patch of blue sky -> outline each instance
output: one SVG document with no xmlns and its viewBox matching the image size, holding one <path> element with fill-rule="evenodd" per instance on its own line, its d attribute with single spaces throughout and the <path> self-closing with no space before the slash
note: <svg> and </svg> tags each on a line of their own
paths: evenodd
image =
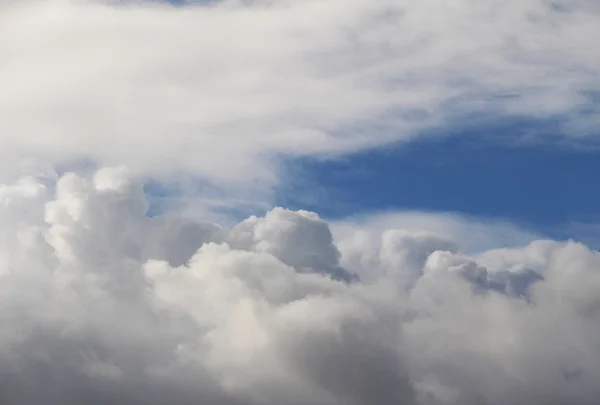
<svg viewBox="0 0 600 405">
<path fill-rule="evenodd" d="M 410 142 L 365 151 L 334 159 L 299 158 L 286 162 L 288 181 L 278 189 L 276 203 L 287 207 L 310 209 L 332 219 L 371 212 L 409 210 L 452 212 L 473 216 L 501 218 L 543 231 L 549 236 L 562 239 L 574 237 L 572 224 L 588 224 L 600 222 L 600 147 L 590 138 L 566 141 L 561 133 L 565 120 L 560 118 L 543 120 L 527 118 L 515 118 L 496 121 L 485 120 L 448 131 L 439 129 Z"/>
</svg>

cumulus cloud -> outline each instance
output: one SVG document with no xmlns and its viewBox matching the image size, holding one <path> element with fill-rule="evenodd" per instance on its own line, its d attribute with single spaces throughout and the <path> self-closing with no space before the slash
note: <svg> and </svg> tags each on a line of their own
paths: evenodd
<svg viewBox="0 0 600 405">
<path fill-rule="evenodd" d="M 600 255 L 580 243 L 539 240 L 520 246 L 463 253 L 460 242 L 426 229 L 386 229 L 363 245 L 340 242 L 326 222 L 313 213 L 275 208 L 262 217 L 252 217 L 230 228 L 181 218 L 145 215 L 148 206 L 141 185 L 127 169 L 111 168 L 86 176 L 71 173 L 61 176 L 31 176 L 0 188 L 1 241 L 0 304 L 0 398 L 4 404 L 147 404 L 160 403 L 244 405 L 407 404 L 593 404 L 597 402 L 600 356 L 599 319 Z M 367 232 L 356 224 L 354 230 L 348 232 Z"/>
<path fill-rule="evenodd" d="M 599 33 L 600 13 L 596 0 L 452 1 L 365 0 L 289 1 L 190 1 L 176 7 L 164 1 L 49 0 L 4 1 L 0 1 L 0 124 L 3 165 L 10 166 L 16 156 L 36 156 L 56 164 L 86 158 L 102 164 L 126 164 L 133 169 L 152 174 L 192 173 L 227 188 L 237 188 L 249 194 L 258 187 L 265 194 L 277 179 L 275 156 L 342 153 L 410 138 L 423 129 L 473 113 L 577 117 L 564 131 L 579 135 L 598 124 L 596 94 L 600 89 L 597 70 L 600 60 L 595 41 Z"/>
<path fill-rule="evenodd" d="M 407 213 L 327 222 L 314 213 L 277 208 L 230 226 L 172 214 L 151 216 L 141 178 L 177 175 L 207 184 L 206 200 L 264 202 L 279 179 L 279 156 L 341 154 L 410 138 L 424 129 L 476 113 L 482 114 L 572 117 L 562 130 L 567 135 L 582 135 L 597 123 L 600 53 L 595 51 L 600 17 L 597 2 L 591 0 L 455 1 L 429 0 L 183 1 L 178 7 L 163 1 L 48 0 L 0 1 L 0 356 L 0 403 L 12 405 L 46 404 L 368 405 L 595 404 L 600 393 L 599 254 L 581 243 L 552 241 L 508 223 L 480 222 L 459 216 Z M 61 174 L 49 169 L 83 163 L 102 170 Z M 21 165 L 24 155 L 49 165 Z M 24 168 L 30 175 L 7 181 Z"/>
</svg>

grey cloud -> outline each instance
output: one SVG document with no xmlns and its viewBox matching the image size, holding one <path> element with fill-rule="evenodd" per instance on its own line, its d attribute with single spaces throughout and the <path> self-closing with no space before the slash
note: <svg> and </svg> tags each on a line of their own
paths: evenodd
<svg viewBox="0 0 600 405">
<path fill-rule="evenodd" d="M 599 393 L 600 363 L 599 315 L 600 255 L 575 242 L 537 241 L 525 246 L 466 255 L 448 238 L 411 230 L 390 229 L 366 244 L 337 244 L 326 222 L 315 214 L 275 208 L 263 217 L 252 217 L 231 228 L 174 217 L 146 217 L 146 200 L 136 179 L 123 169 L 103 169 L 90 178 L 68 173 L 55 184 L 43 187 L 35 179 L 3 187 L 1 214 L 5 226 L 0 231 L 1 274 L 0 279 L 0 396 L 5 404 L 119 404 L 166 403 L 222 405 L 276 405 L 409 404 L 413 405 L 546 404 L 594 404 Z M 342 263 L 352 263 L 359 277 L 348 281 L 335 276 Z"/>
</svg>

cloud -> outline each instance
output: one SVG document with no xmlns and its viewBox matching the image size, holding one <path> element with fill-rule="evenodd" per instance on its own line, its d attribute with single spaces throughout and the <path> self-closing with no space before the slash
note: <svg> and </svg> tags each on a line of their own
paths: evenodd
<svg viewBox="0 0 600 405">
<path fill-rule="evenodd" d="M 243 195 L 257 192 L 264 197 L 277 180 L 277 156 L 345 153 L 415 136 L 422 129 L 441 124 L 450 125 L 466 115 L 502 115 L 565 116 L 573 118 L 565 130 L 571 134 L 587 133 L 598 121 L 594 93 L 600 90 L 596 69 L 600 62 L 594 39 L 598 36 L 600 13 L 596 1 L 550 1 L 544 0 L 471 2 L 434 0 L 417 2 L 401 0 L 254 1 L 190 2 L 180 7 L 152 1 L 118 2 L 94 0 L 8 1 L 0 1 L 0 28 L 2 65 L 0 69 L 0 137 L 4 167 L 12 167 L 16 156 L 30 156 L 61 165 L 86 158 L 100 165 L 126 164 L 134 171 L 154 175 L 188 173 Z"/>
<path fill-rule="evenodd" d="M 432 127 L 453 125 L 466 116 L 502 116 L 566 117 L 562 135 L 587 135 L 597 122 L 599 52 L 595 53 L 600 11 L 595 1 L 460 1 L 348 0 L 186 2 L 181 6 L 151 1 L 0 0 L 0 45 L 0 315 L 0 402 L 8 404 L 56 404 L 363 405 L 596 404 L 599 393 L 600 349 L 599 326 L 600 255 L 581 243 L 553 241 L 509 223 L 418 212 L 384 214 L 329 223 L 314 213 L 277 208 L 230 226 L 172 214 L 151 216 L 141 179 L 181 179 L 174 187 L 187 197 L 188 180 L 207 186 L 201 193 L 207 205 L 265 202 L 280 178 L 281 156 L 342 154 L 411 138 Z M 103 169 L 60 174 L 50 168 L 76 166 L 82 162 Z M 10 181 L 21 169 L 30 175 Z M 31 157 L 34 164 L 22 164 L 22 156 Z"/>
<path fill-rule="evenodd" d="M 539 240 L 518 246 L 461 253 L 462 242 L 437 233 L 398 227 L 391 221 L 387 230 L 346 228 L 345 238 L 371 231 L 371 244 L 344 244 L 315 213 L 274 208 L 263 217 L 252 217 L 231 228 L 181 218 L 144 215 L 148 205 L 137 178 L 124 168 L 108 168 L 89 176 L 70 173 L 60 177 L 34 175 L 0 188 L 2 271 L 0 277 L 0 393 L 3 403 L 98 404 L 195 403 L 235 405 L 416 404 L 593 404 L 597 400 L 600 374 L 599 313 L 600 255 L 580 243 Z M 354 275 L 340 279 L 332 269 Z M 493 224 L 484 229 L 494 234 Z"/>
<path fill-rule="evenodd" d="M 390 229 L 401 229 L 413 234 L 418 233 L 426 237 L 431 234 L 440 236 L 447 240 L 458 241 L 460 250 L 472 253 L 476 253 L 497 247 L 512 247 L 521 246 L 534 240 L 544 238 L 543 234 L 501 219 L 488 219 L 468 216 L 464 214 L 441 212 L 413 211 L 394 211 L 359 215 L 339 221 L 331 222 L 331 229 L 340 245 L 355 245 L 360 249 L 366 244 L 376 243 L 382 233 Z"/>
<path fill-rule="evenodd" d="M 233 248 L 269 253 L 283 262 L 298 269 L 306 268 L 317 269 L 338 277 L 349 280 L 350 276 L 346 271 L 339 266 L 340 253 L 333 243 L 333 237 L 327 224 L 314 213 L 305 211 L 294 212 L 280 208 L 274 208 L 263 218 L 250 217 L 233 228 L 228 242 Z"/>
</svg>

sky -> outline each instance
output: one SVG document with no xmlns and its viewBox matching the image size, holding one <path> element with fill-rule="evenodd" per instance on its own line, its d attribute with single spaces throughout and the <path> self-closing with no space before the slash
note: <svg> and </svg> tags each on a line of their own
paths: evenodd
<svg viewBox="0 0 600 405">
<path fill-rule="evenodd" d="M 459 214 L 508 220 L 526 227 L 538 230 L 554 238 L 583 240 L 594 245 L 598 242 L 593 233 L 575 229 L 578 224 L 596 225 L 600 220 L 600 177 L 600 149 L 595 142 L 566 144 L 560 138 L 557 120 L 530 120 L 513 118 L 497 122 L 489 122 L 450 129 L 436 128 L 425 137 L 407 144 L 392 144 L 385 147 L 371 149 L 334 159 L 301 158 L 287 162 L 288 172 L 298 174 L 301 179 L 282 186 L 278 191 L 277 203 L 288 206 L 309 208 L 326 217 L 337 219 L 352 215 L 383 211 L 418 210 L 433 212 L 451 212 Z M 533 134 L 548 139 L 544 141 L 520 139 L 521 134 Z"/>
<path fill-rule="evenodd" d="M 233 0 L 200 1 L 118 0 L 0 0 L 0 359 L 0 403 L 11 405 L 145 404 L 244 405 L 596 405 L 600 376 L 600 109 L 600 4 L 595 0 Z"/>
</svg>

